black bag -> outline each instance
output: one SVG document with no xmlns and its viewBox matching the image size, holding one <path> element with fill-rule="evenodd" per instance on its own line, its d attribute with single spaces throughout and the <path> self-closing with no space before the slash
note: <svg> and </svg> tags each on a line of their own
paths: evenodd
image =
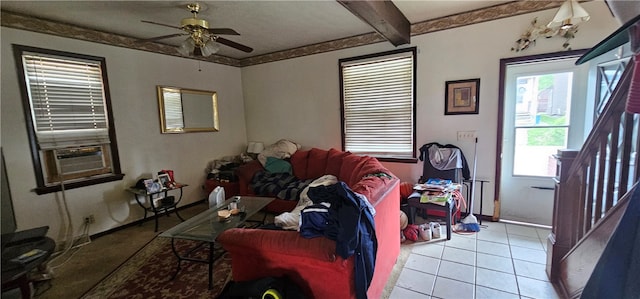
<svg viewBox="0 0 640 299">
<path fill-rule="evenodd" d="M 289 279 L 283 278 L 266 277 L 254 280 L 242 282 L 229 281 L 225 286 L 221 294 L 216 299 L 300 299 L 304 299 L 305 297 L 299 287 Z"/>
<path fill-rule="evenodd" d="M 144 181 L 149 179 L 145 178 L 142 178 L 140 179 L 139 179 L 133 187 L 137 189 L 141 189 L 145 190 L 146 188 Z"/>
<path fill-rule="evenodd" d="M 420 148 L 420 154 L 419 158 L 423 163 L 423 173 L 417 182 L 422 183 L 426 182 L 430 178 L 448 179 L 455 183 L 462 183 L 464 179 L 470 179 L 470 172 L 467 161 L 461 150 L 457 146 L 449 144 L 443 145 L 436 142 L 432 142 L 424 145 Z M 460 157 L 462 161 L 462 168 L 456 168 L 444 170 L 437 169 L 430 161 L 429 150 L 430 147 L 443 148 L 447 148 L 459 150 Z"/>
<path fill-rule="evenodd" d="M 162 206 L 170 206 L 174 204 L 175 202 L 175 197 L 173 196 L 168 196 L 163 198 L 162 197 L 161 202 Z"/>
</svg>

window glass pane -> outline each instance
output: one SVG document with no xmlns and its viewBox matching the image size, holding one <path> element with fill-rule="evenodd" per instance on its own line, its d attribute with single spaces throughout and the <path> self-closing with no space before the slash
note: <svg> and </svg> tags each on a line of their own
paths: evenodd
<svg viewBox="0 0 640 299">
<path fill-rule="evenodd" d="M 108 125 L 101 66 L 99 62 L 25 52 L 22 57 L 34 125 L 40 148 L 49 149 L 109 143 Z"/>
<path fill-rule="evenodd" d="M 595 122 L 609 100 L 613 92 L 627 65 L 629 58 L 624 58 L 618 61 L 607 62 L 597 66 L 597 88 L 599 92 L 596 98 L 594 123 Z"/>
<path fill-rule="evenodd" d="M 556 161 L 552 155 L 556 154 L 558 149 L 562 149 L 566 148 L 567 140 L 568 127 L 547 127 L 543 128 L 516 128 L 515 141 L 514 164 L 514 175 L 535 176 L 546 176 L 551 177 L 555 176 L 556 166 Z"/>
<path fill-rule="evenodd" d="M 571 72 L 550 74 L 534 76 L 523 76 L 517 78 L 516 105 L 515 123 L 516 127 L 529 126 L 547 126 L 568 125 L 569 123 L 572 79 L 573 75 Z"/>
</svg>

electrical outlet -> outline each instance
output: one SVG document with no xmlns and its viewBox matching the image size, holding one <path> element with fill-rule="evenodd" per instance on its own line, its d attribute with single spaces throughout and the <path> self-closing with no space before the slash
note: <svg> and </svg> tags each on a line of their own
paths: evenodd
<svg viewBox="0 0 640 299">
<path fill-rule="evenodd" d="M 457 140 L 460 141 L 475 141 L 475 140 L 477 137 L 477 131 L 473 130 L 475 131 L 458 131 L 457 134 Z"/>
<path fill-rule="evenodd" d="M 95 223 L 95 218 L 93 214 L 90 214 L 90 215 L 84 218 L 84 223 L 87 224 L 91 224 Z"/>
</svg>

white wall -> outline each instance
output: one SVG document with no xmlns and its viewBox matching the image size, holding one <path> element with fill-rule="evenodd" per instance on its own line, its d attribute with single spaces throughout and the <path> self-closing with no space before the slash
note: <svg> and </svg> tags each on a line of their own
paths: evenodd
<svg viewBox="0 0 640 299">
<path fill-rule="evenodd" d="M 242 69 L 146 52 L 132 50 L 1 27 L 1 144 L 4 149 L 19 230 L 48 224 L 51 228 L 49 235 L 57 239 L 63 234 L 61 192 L 37 196 L 32 190 L 36 186 L 31 159 L 11 43 L 106 57 L 122 171 L 126 174 L 124 180 L 70 190 L 65 193 L 77 236 L 83 217 L 93 213 L 97 220 L 90 233 L 95 234 L 142 218 L 142 211 L 124 190 L 139 178 L 163 169 L 174 169 L 177 180 L 192 185 L 185 189 L 184 205 L 205 197 L 200 188 L 205 176 L 204 169 L 208 161 L 222 156 L 236 154 L 245 148 L 247 140 L 263 141 L 267 144 L 282 138 L 289 138 L 307 147 L 340 148 L 340 121 L 338 59 L 394 49 L 389 43 L 382 43 L 248 67 Z M 456 142 L 456 131 L 477 129 L 480 140 L 478 146 L 478 177 L 494 180 L 495 164 L 499 59 L 509 57 L 561 51 L 562 38 L 542 39 L 533 47 L 522 53 L 511 52 L 510 48 L 536 15 L 541 20 L 549 20 L 556 10 L 550 10 L 465 27 L 412 37 L 412 46 L 418 46 L 417 127 L 417 146 L 434 141 L 459 145 L 471 161 L 473 154 L 473 145 Z M 216 133 L 160 134 L 155 85 L 170 85 L 218 91 L 221 131 Z M 481 78 L 480 115 L 444 116 L 444 81 Z M 572 44 L 574 49 L 591 47 L 619 26 L 602 2 L 588 2 L 583 5 L 593 18 L 582 26 Z M 420 164 L 385 163 L 388 168 L 404 181 L 415 181 L 422 172 Z M 492 214 L 493 184 L 485 188 L 484 214 Z"/>
<path fill-rule="evenodd" d="M 246 146 L 246 133 L 240 68 L 208 63 L 202 63 L 192 60 L 63 38 L 2 27 L 0 32 L 2 36 L 1 127 L 1 144 L 5 154 L 18 228 L 23 229 L 45 225 L 50 225 L 50 236 L 59 239 L 63 234 L 62 197 L 60 192 L 42 195 L 37 195 L 31 191 L 36 185 L 27 135 L 14 58 L 11 43 L 104 57 L 106 62 L 121 165 L 124 176 L 123 180 L 70 190 L 66 191 L 66 198 L 77 236 L 84 216 L 95 214 L 96 224 L 92 225 L 90 234 L 104 231 L 142 218 L 143 211 L 124 189 L 132 185 L 141 177 L 147 177 L 162 169 L 174 169 L 176 180 L 191 185 L 186 187 L 182 204 L 192 203 L 205 197 L 201 188 L 206 175 L 205 168 L 209 161 L 223 156 L 237 154 Z M 197 89 L 217 91 L 220 120 L 220 131 L 211 133 L 161 134 L 156 91 L 156 85 L 166 85 Z"/>
<path fill-rule="evenodd" d="M 460 146 L 468 159 L 473 164 L 474 144 L 469 142 L 463 143 L 456 140 L 456 131 L 476 130 L 479 138 L 478 148 L 477 177 L 494 181 L 496 159 L 497 105 L 498 101 L 499 59 L 504 58 L 561 51 L 564 38 L 539 39 L 534 47 L 518 53 L 510 51 L 515 42 L 527 29 L 531 21 L 536 17 L 543 23 L 552 18 L 557 10 L 553 9 L 479 24 L 412 37 L 412 45 L 418 47 L 417 88 L 417 146 L 430 142 L 451 143 Z M 301 143 L 304 147 L 341 148 L 338 59 L 390 50 L 394 47 L 387 42 L 371 45 L 242 68 L 243 85 L 248 140 L 260 140 L 268 144 L 283 137 Z M 445 81 L 481 78 L 479 115 L 444 116 L 444 97 Z M 589 2 L 582 5 L 592 16 L 590 21 L 581 25 L 576 37 L 571 42 L 573 49 L 589 48 L 619 27 L 603 2 Z M 422 161 L 417 164 L 395 163 L 384 164 L 402 180 L 415 182 L 422 172 Z M 491 215 L 493 211 L 494 185 L 490 183 L 484 187 L 484 214 Z"/>
</svg>

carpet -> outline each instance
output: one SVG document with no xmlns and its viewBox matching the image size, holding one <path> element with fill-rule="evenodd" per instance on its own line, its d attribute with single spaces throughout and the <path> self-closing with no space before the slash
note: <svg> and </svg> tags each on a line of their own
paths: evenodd
<svg viewBox="0 0 640 299">
<path fill-rule="evenodd" d="M 208 290 L 208 265 L 204 263 L 196 263 L 182 260 L 181 269 L 175 279 L 171 279 L 176 270 L 178 259 L 171 250 L 171 239 L 156 237 L 81 297 L 85 299 L 105 298 L 215 298 L 222 290 L 224 286 L 231 278 L 231 260 L 229 254 L 219 249 L 215 249 L 215 254 L 223 254 L 214 262 L 213 283 L 213 288 Z M 176 240 L 176 247 L 179 252 L 185 252 L 199 244 L 199 242 L 184 240 Z M 208 252 L 208 244 L 193 253 L 190 257 L 201 259 L 206 259 Z"/>
</svg>

